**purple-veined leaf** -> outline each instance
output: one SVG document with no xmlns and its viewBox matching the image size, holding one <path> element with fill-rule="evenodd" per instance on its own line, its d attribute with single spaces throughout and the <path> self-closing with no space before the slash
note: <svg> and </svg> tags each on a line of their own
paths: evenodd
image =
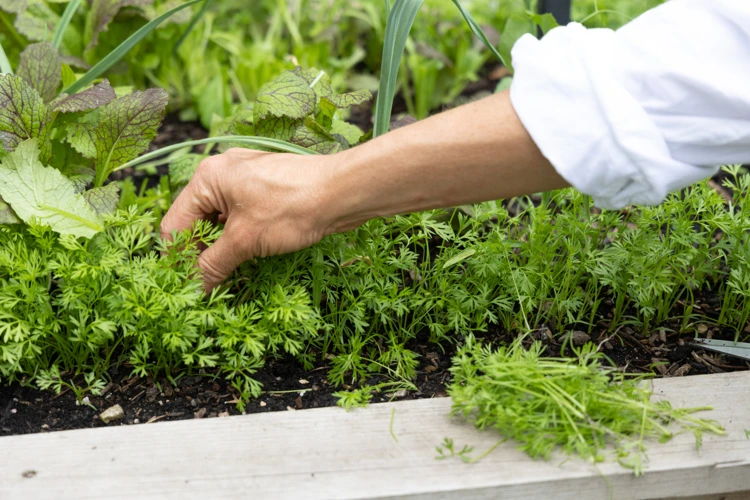
<svg viewBox="0 0 750 500">
<path fill-rule="evenodd" d="M 84 125 L 94 141 L 96 150 L 96 170 L 95 187 L 101 186 L 112 171 L 119 166 L 135 158 L 146 149 L 155 137 L 164 116 L 168 100 L 168 94 L 163 89 L 151 89 L 142 92 L 138 91 L 115 100 L 99 109 L 98 123 Z"/>
<path fill-rule="evenodd" d="M 101 187 L 96 187 L 83 193 L 84 197 L 89 204 L 100 217 L 113 214 L 115 212 L 119 199 L 119 189 L 116 183 L 111 183 Z"/>
<path fill-rule="evenodd" d="M 64 95 L 52 102 L 51 106 L 54 111 L 65 113 L 70 113 L 86 111 L 96 109 L 115 100 L 117 96 L 114 90 L 109 83 L 107 79 L 88 89 L 73 95 Z"/>
<path fill-rule="evenodd" d="M 16 74 L 22 78 L 40 94 L 45 103 L 52 101 L 56 96 L 62 80 L 61 72 L 62 61 L 58 51 L 50 42 L 42 42 L 28 45 L 20 55 L 18 68 Z"/>
<path fill-rule="evenodd" d="M 304 118 L 313 112 L 316 104 L 316 95 L 305 80 L 291 71 L 283 73 L 272 81 L 267 83 L 260 88 L 254 109 L 254 116 L 256 124 L 269 116 L 280 117 L 286 117 L 292 119 L 300 119 Z"/>
<path fill-rule="evenodd" d="M 37 91 L 17 75 L 0 75 L 0 139 L 6 152 L 11 152 L 23 141 L 33 138 L 39 138 L 42 162 L 49 161 L 51 150 L 49 136 L 52 118 L 52 112 Z"/>
</svg>

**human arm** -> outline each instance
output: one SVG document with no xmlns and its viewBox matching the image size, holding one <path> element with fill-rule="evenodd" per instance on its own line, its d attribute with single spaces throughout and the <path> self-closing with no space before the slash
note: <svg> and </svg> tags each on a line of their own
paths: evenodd
<svg viewBox="0 0 750 500">
<path fill-rule="evenodd" d="M 220 219 L 226 221 L 224 232 L 217 242 L 202 253 L 199 259 L 207 289 L 217 286 L 242 262 L 255 258 L 295 251 L 313 244 L 328 234 L 354 228 L 371 218 L 503 198 L 560 188 L 567 185 L 540 152 L 517 117 L 508 94 L 504 92 L 393 131 L 355 148 L 331 156 L 303 156 L 267 153 L 238 149 L 204 160 L 190 183 L 179 196 L 161 224 L 162 236 L 191 227 L 196 219 Z"/>
</svg>

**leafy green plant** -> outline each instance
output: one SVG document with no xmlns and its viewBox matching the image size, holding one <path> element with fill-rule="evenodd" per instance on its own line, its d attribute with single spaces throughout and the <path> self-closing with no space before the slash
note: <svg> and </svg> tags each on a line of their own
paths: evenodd
<svg viewBox="0 0 750 500">
<path fill-rule="evenodd" d="M 135 157 L 147 148 L 161 122 L 167 102 L 166 92 L 156 89 L 119 96 L 106 80 L 77 94 L 57 94 L 62 81 L 61 60 L 57 51 L 51 44 L 44 42 L 28 46 L 21 55 L 17 75 L 0 75 L 0 134 L 3 156 L 0 168 L 3 178 L 0 194 L 5 204 L 2 222 L 43 222 L 61 234 L 90 237 L 103 229 L 102 216 L 113 212 L 117 201 L 116 185 L 104 186 L 104 182 L 115 167 Z M 93 181 L 94 188 L 85 189 Z"/>
<path fill-rule="evenodd" d="M 178 149 L 203 144 L 213 145 L 222 142 L 222 148 L 233 146 L 261 149 L 281 150 L 303 154 L 332 154 L 357 144 L 363 138 L 363 131 L 339 118 L 339 111 L 367 101 L 372 97 L 369 91 L 364 90 L 341 94 L 336 94 L 332 89 L 329 78 L 321 70 L 297 68 L 282 74 L 261 87 L 255 102 L 244 105 L 234 116 L 215 122 L 211 138 L 203 140 L 186 142 L 161 149 L 122 166 L 126 168 Z M 208 156 L 208 152 L 183 156 L 170 164 L 170 181 L 173 193 L 177 193 L 188 182 L 201 160 Z"/>
<path fill-rule="evenodd" d="M 638 475 L 643 472 L 646 461 L 646 440 L 653 438 L 665 443 L 675 435 L 675 425 L 694 434 L 699 448 L 704 431 L 722 435 L 725 430 L 716 422 L 696 417 L 692 413 L 710 408 L 674 408 L 666 401 L 651 402 L 652 391 L 643 383 L 645 376 L 629 376 L 610 367 L 606 359 L 593 344 L 585 344 L 572 359 L 544 358 L 542 343 L 533 343 L 527 351 L 520 338 L 509 345 L 493 349 L 483 346 L 470 336 L 455 357 L 451 372 L 455 376 L 448 390 L 453 402 L 453 413 L 467 418 L 479 429 L 492 428 L 519 443 L 519 447 L 533 457 L 548 459 L 556 448 L 596 462 L 604 459 L 608 445 L 613 445 L 618 461 Z"/>
</svg>

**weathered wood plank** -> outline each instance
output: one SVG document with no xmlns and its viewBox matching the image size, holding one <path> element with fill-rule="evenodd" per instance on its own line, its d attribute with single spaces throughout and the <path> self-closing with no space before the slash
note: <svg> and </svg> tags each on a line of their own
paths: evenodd
<svg viewBox="0 0 750 500">
<path fill-rule="evenodd" d="M 716 494 L 750 491 L 750 442 L 744 432 L 750 428 L 750 373 L 655 380 L 655 392 L 682 406 L 714 405 L 714 411 L 704 414 L 722 422 L 728 429 L 727 437 L 706 436 L 700 453 L 696 452 L 692 435 L 681 435 L 665 445 L 650 445 L 650 466 L 640 479 L 613 463 L 594 465 L 559 456 L 549 462 L 534 462 L 508 442 L 471 466 L 456 460 L 435 461 L 435 448 L 446 436 L 454 439 L 457 445 L 470 444 L 482 452 L 497 441 L 497 434 L 478 432 L 470 426 L 445 417 L 451 404 L 447 398 L 376 405 L 348 413 L 336 408 L 246 416 L 0 438 L 0 499 L 183 499 L 200 498 L 319 499 L 541 499 L 600 500 L 608 498 L 623 500 L 696 497 L 717 498 Z M 392 439 L 389 429 L 392 408 L 396 408 L 393 429 L 398 441 Z"/>
</svg>

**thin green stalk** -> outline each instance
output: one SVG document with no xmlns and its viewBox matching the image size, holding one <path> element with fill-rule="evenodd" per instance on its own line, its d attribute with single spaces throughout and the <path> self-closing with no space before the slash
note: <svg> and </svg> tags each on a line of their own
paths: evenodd
<svg viewBox="0 0 750 500">
<path fill-rule="evenodd" d="M 506 439 L 502 439 L 498 441 L 493 445 L 485 451 L 477 456 L 466 460 L 466 463 L 470 464 L 475 463 L 482 459 L 491 453 L 495 449 L 500 445 L 507 441 L 507 437 Z"/>
<path fill-rule="evenodd" d="M 511 67 L 509 61 L 505 61 L 499 52 L 490 42 L 481 28 L 458 0 L 452 0 L 461 13 L 473 34 L 489 49 L 498 60 L 502 62 L 504 66 Z"/>
<path fill-rule="evenodd" d="M 59 49 L 63 39 L 65 31 L 70 23 L 82 0 L 71 0 L 64 11 L 61 18 L 56 27 L 53 37 L 52 43 L 54 47 Z"/>
<path fill-rule="evenodd" d="M 122 170 L 139 165 L 152 160 L 158 157 L 183 148 L 190 148 L 198 145 L 218 143 L 234 143 L 271 148 L 278 151 L 306 155 L 317 155 L 315 151 L 280 140 L 261 137 L 249 136 L 223 136 L 185 142 L 165 147 L 141 156 L 114 169 L 113 172 Z"/>
<path fill-rule="evenodd" d="M 200 10 L 192 17 L 190 23 L 173 48 L 173 54 L 176 54 L 179 49 L 184 42 L 195 27 L 200 21 L 213 2 L 213 0 L 204 0 L 204 3 Z"/>
<path fill-rule="evenodd" d="M 395 407 L 393 407 L 392 410 L 391 414 L 389 427 L 391 436 L 396 443 L 398 443 L 398 439 L 395 434 L 393 428 L 394 419 L 395 415 Z"/>
<path fill-rule="evenodd" d="M 0 45 L 0 74 L 13 74 L 13 70 L 1 43 Z"/>
</svg>

